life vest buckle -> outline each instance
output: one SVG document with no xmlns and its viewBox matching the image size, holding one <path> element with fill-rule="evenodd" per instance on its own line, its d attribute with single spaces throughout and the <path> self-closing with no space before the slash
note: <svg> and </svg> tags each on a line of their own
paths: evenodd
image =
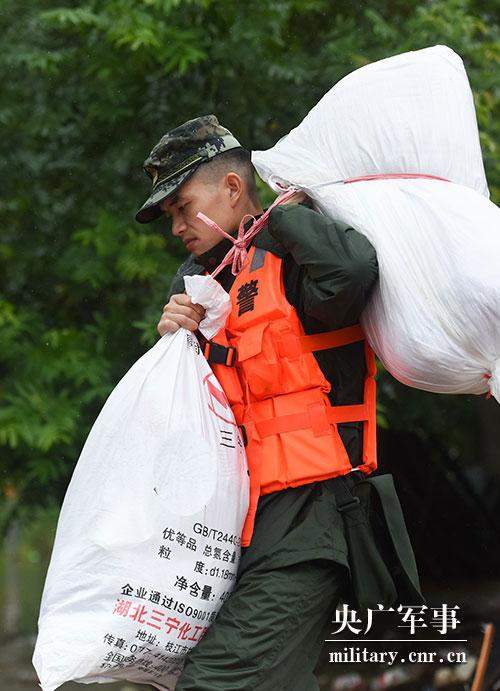
<svg viewBox="0 0 500 691">
<path fill-rule="evenodd" d="M 237 351 L 235 347 L 231 346 L 224 346 L 213 341 L 207 341 L 204 347 L 204 356 L 209 363 L 225 365 L 226 366 L 232 366 L 235 364 L 237 357 Z"/>
</svg>

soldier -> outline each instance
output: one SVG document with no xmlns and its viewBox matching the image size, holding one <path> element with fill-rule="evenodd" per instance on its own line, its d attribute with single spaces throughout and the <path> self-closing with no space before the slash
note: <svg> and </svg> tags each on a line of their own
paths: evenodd
<svg viewBox="0 0 500 691">
<path fill-rule="evenodd" d="M 201 344 L 245 434 L 251 486 L 250 506 L 242 536 L 242 549 L 235 588 L 202 641 L 188 654 L 176 691 L 216 691 L 257 690 L 317 691 L 319 687 L 314 673 L 329 622 L 340 601 L 359 607 L 424 603 L 412 551 L 391 476 L 376 474 L 374 357 L 357 323 L 378 277 L 377 253 L 367 239 L 354 229 L 328 219 L 313 210 L 303 192 L 272 208 L 263 229 L 253 239 L 245 265 L 236 278 L 228 265 L 216 277 L 233 299 L 225 337 Z M 151 195 L 135 216 L 142 224 L 166 215 L 172 217 L 172 232 L 191 254 L 176 273 L 158 327 L 160 335 L 183 327 L 196 332 L 205 311 L 185 294 L 183 276 L 214 271 L 233 244 L 196 216 L 200 210 L 234 238 L 245 214 L 259 219 L 265 212 L 259 200 L 250 153 L 212 114 L 192 119 L 164 135 L 143 164 L 154 185 Z"/>
</svg>

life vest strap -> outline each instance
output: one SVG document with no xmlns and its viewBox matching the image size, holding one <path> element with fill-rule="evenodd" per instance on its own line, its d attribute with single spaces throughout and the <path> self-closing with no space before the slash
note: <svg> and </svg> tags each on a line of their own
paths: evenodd
<svg viewBox="0 0 500 691">
<path fill-rule="evenodd" d="M 358 324 L 349 327 L 316 334 L 297 336 L 291 332 L 287 332 L 280 335 L 279 351 L 282 357 L 286 356 L 297 357 L 300 352 L 312 352 L 346 345 L 364 340 L 365 336 L 362 327 Z M 204 347 L 204 354 L 206 359 L 210 363 L 232 366 L 236 363 L 237 357 L 236 347 L 224 346 L 213 341 L 207 341 Z"/>
<path fill-rule="evenodd" d="M 360 325 L 357 324 L 352 326 L 321 333 L 309 335 L 304 335 L 300 337 L 300 341 L 303 352 L 309 352 L 337 347 L 341 347 L 356 342 L 361 341 L 365 339 L 365 335 Z"/>
<path fill-rule="evenodd" d="M 259 435 L 262 438 L 272 435 L 312 428 L 315 433 L 320 434 L 329 433 L 329 425 L 334 424 L 340 424 L 350 422 L 363 422 L 369 420 L 369 412 L 368 407 L 364 404 L 357 404 L 353 405 L 333 406 L 321 406 L 322 410 L 320 411 L 317 406 L 311 406 L 311 410 L 307 412 L 302 412 L 280 416 L 262 421 L 256 422 L 256 428 Z M 317 414 L 323 412 L 326 416 L 327 427 L 321 424 L 321 415 Z"/>
<path fill-rule="evenodd" d="M 237 352 L 235 347 L 231 346 L 224 346 L 213 341 L 206 341 L 203 351 L 207 362 L 217 364 L 229 366 L 235 365 Z"/>
</svg>

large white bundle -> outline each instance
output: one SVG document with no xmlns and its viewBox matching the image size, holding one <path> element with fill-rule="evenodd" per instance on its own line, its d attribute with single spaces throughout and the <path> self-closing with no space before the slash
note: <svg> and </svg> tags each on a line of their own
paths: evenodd
<svg viewBox="0 0 500 691">
<path fill-rule="evenodd" d="M 234 586 L 240 553 L 240 537 L 249 502 L 249 480 L 243 444 L 228 403 L 193 335 L 182 328 L 176 334 L 166 334 L 134 364 L 112 392 L 92 428 L 76 466 L 63 503 L 41 603 L 38 635 L 33 660 L 43 691 L 51 691 L 70 679 L 85 683 L 124 680 L 150 684 L 164 691 L 174 689 L 186 652 L 197 644 Z M 199 326 L 211 338 L 225 321 L 230 298 L 211 277 L 186 277 L 186 287 L 193 300 L 208 307 L 206 321 Z"/>
<path fill-rule="evenodd" d="M 483 393 L 490 387 L 495 397 L 500 398 L 500 211 L 489 201 L 472 96 L 461 58 L 446 46 L 437 46 L 375 62 L 350 74 L 330 90 L 295 129 L 267 151 L 254 151 L 251 158 L 259 174 L 277 191 L 292 185 L 306 191 L 323 214 L 349 224 L 367 236 L 376 249 L 381 276 L 362 321 L 370 343 L 389 371 L 402 382 L 421 389 L 445 393 Z M 424 174 L 446 178 L 449 182 L 423 178 L 357 181 L 346 184 L 342 181 L 372 174 Z"/>
<path fill-rule="evenodd" d="M 369 64 L 349 74 L 328 91 L 300 124 L 268 151 L 254 151 L 252 158 L 260 176 L 277 190 L 281 178 L 287 185 L 293 178 L 303 186 L 312 188 L 368 174 L 389 173 L 422 173 L 439 176 L 469 187 L 489 197 L 482 159 L 473 99 L 468 80 L 461 58 L 447 46 L 435 46 L 430 48 L 406 53 Z"/>
</svg>

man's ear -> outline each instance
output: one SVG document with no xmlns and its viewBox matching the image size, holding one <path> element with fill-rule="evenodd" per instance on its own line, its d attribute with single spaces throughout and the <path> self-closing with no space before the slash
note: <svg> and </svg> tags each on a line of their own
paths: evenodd
<svg viewBox="0 0 500 691">
<path fill-rule="evenodd" d="M 229 202 L 233 208 L 236 206 L 242 195 L 244 191 L 244 184 L 242 179 L 237 173 L 233 172 L 228 172 L 226 176 L 225 182 L 228 194 L 228 198 Z"/>
</svg>

